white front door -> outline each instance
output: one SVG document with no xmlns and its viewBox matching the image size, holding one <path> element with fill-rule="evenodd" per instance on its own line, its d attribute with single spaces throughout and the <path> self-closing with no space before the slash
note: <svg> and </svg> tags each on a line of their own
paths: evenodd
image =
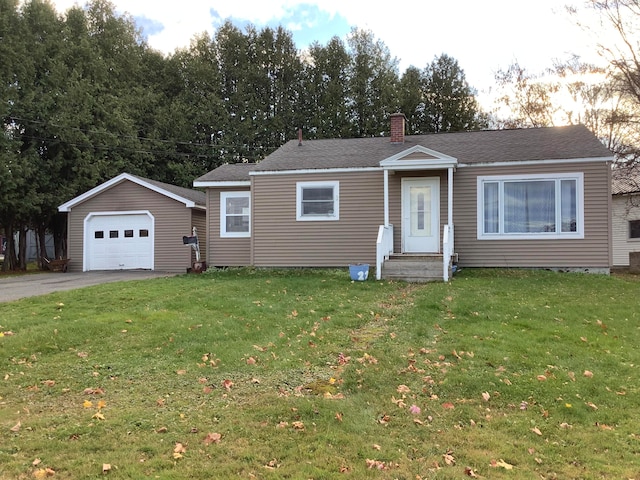
<svg viewBox="0 0 640 480">
<path fill-rule="evenodd" d="M 402 253 L 438 253 L 440 249 L 439 221 L 440 211 L 439 199 L 440 195 L 440 177 L 426 177 L 424 178 L 402 178 Z"/>
</svg>

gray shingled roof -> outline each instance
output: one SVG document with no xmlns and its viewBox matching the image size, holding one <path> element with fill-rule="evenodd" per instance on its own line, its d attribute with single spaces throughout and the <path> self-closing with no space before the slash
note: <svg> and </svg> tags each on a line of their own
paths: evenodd
<svg viewBox="0 0 640 480">
<path fill-rule="evenodd" d="M 257 164 L 253 163 L 238 163 L 236 164 L 224 164 L 202 176 L 196 179 L 195 182 L 229 182 L 248 181 L 250 172 L 255 170 Z"/>
<path fill-rule="evenodd" d="M 194 202 L 197 206 L 206 206 L 206 195 L 201 191 L 195 190 L 161 182 L 154 180 L 135 175 L 130 176 L 135 177 L 142 181 L 173 194 Z"/>
<path fill-rule="evenodd" d="M 633 168 L 623 167 L 618 167 L 613 169 L 612 174 L 612 195 L 621 194 L 636 193 L 640 192 L 640 172 L 637 167 Z"/>
<path fill-rule="evenodd" d="M 388 137 L 348 139 L 313 140 L 303 141 L 300 147 L 296 139 L 288 142 L 255 166 L 255 172 L 306 169 L 347 168 L 377 167 L 381 161 L 417 145 L 457 158 L 459 164 L 469 164 L 539 160 L 606 157 L 613 155 L 585 126 L 572 126 L 523 129 L 480 131 L 407 136 L 402 144 L 391 143 Z"/>
</svg>

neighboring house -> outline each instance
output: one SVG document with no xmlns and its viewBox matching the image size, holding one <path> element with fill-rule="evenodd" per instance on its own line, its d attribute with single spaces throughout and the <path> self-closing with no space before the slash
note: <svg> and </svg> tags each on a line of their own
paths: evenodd
<svg viewBox="0 0 640 480">
<path fill-rule="evenodd" d="M 611 153 L 583 126 L 448 133 L 413 136 L 404 135 L 404 114 L 391 115 L 391 137 L 302 141 L 291 140 L 258 164 L 224 165 L 195 180 L 193 186 L 207 188 L 207 263 L 213 266 L 252 265 L 258 267 L 342 267 L 355 263 L 367 263 L 376 267 L 376 278 L 400 278 L 417 281 L 449 279 L 453 262 L 459 267 L 523 267 L 588 270 L 608 273 L 611 265 L 610 215 L 611 211 L 610 174 Z"/>
<path fill-rule="evenodd" d="M 172 272 L 184 272 L 191 267 L 194 257 L 194 250 L 189 246 L 183 245 L 183 236 L 191 236 L 193 226 L 197 227 L 201 249 L 206 249 L 205 223 L 206 219 L 206 198 L 203 192 L 167 184 L 124 173 L 59 206 L 59 211 L 68 213 L 68 233 L 67 246 L 70 271 L 145 269 Z"/>
<path fill-rule="evenodd" d="M 613 268 L 625 268 L 630 266 L 630 253 L 640 252 L 640 173 L 624 168 L 613 169 L 612 176 L 612 228 L 613 250 Z"/>
</svg>

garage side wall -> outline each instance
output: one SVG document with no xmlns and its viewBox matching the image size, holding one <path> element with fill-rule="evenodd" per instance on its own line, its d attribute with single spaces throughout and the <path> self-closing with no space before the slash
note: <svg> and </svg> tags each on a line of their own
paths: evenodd
<svg viewBox="0 0 640 480">
<path fill-rule="evenodd" d="M 192 226 L 192 211 L 182 203 L 129 181 L 124 181 L 72 208 L 68 215 L 68 245 L 69 271 L 83 272 L 84 238 L 84 220 L 90 213 L 109 212 L 148 211 L 154 216 L 154 269 L 158 271 L 183 272 L 191 265 L 191 248 L 183 245 L 182 239 L 183 235 L 190 235 Z"/>
</svg>

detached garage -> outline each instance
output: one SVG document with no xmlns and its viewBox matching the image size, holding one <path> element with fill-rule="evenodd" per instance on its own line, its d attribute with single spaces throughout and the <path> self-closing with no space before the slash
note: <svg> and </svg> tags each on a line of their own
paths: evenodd
<svg viewBox="0 0 640 480">
<path fill-rule="evenodd" d="M 69 271 L 120 270 L 145 269 L 172 272 L 185 272 L 195 259 L 193 249 L 183 244 L 183 236 L 191 236 L 193 227 L 197 227 L 201 253 L 206 252 L 206 196 L 201 192 L 124 173 L 59 206 L 59 211 L 68 213 L 67 253 L 70 259 Z"/>
</svg>

